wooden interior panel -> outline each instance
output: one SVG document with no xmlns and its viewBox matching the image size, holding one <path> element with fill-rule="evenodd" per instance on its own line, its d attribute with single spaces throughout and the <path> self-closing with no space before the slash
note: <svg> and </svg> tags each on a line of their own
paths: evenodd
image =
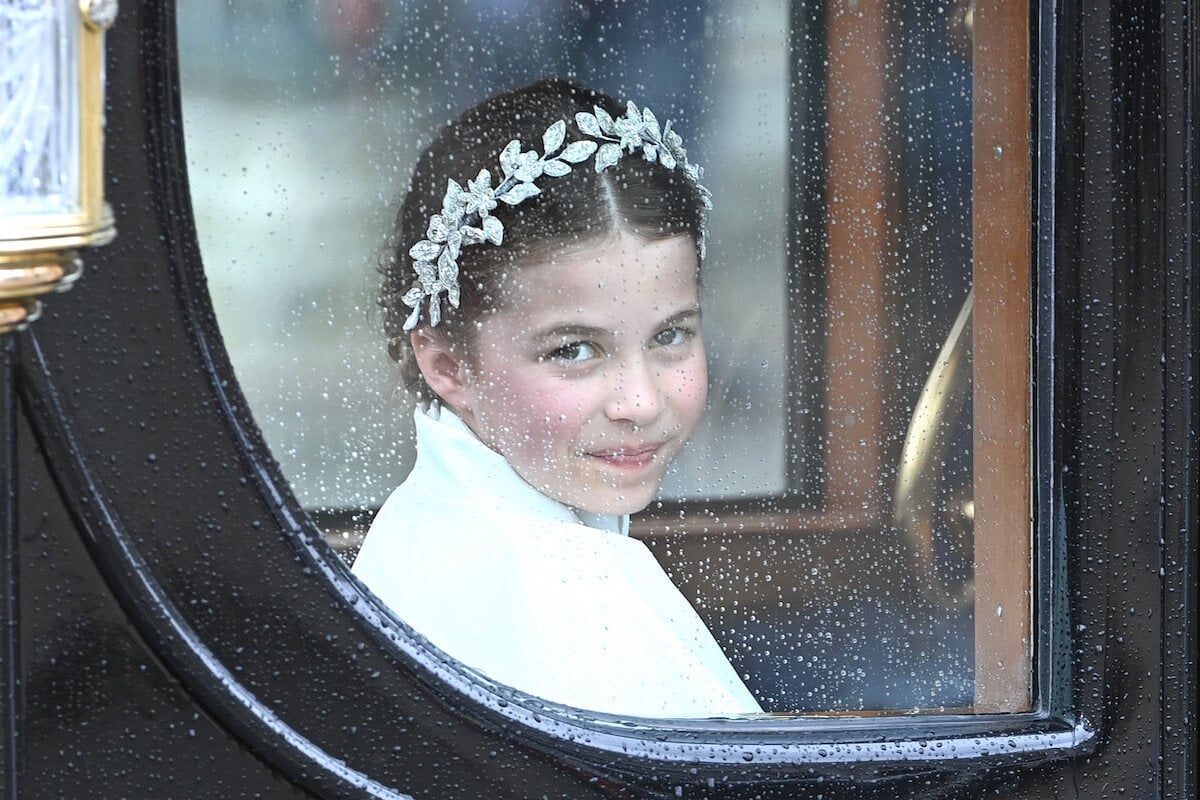
<svg viewBox="0 0 1200 800">
<path fill-rule="evenodd" d="M 854 3 L 830 2 L 827 7 L 828 74 L 827 149 L 828 166 L 827 203 L 826 420 L 824 502 L 829 511 L 879 510 L 882 503 L 880 479 L 884 453 L 882 385 L 885 381 L 885 338 L 888 329 L 884 287 L 887 195 L 884 117 L 887 107 L 885 65 L 888 29 L 887 0 L 858 0 Z"/>
<path fill-rule="evenodd" d="M 976 296 L 974 323 L 974 425 L 976 710 L 980 712 L 1014 712 L 1030 709 L 1032 669 L 1031 370 L 1031 195 L 1029 29 L 1027 3 L 1004 0 L 976 0 L 974 15 L 974 157 L 974 281 Z"/>
</svg>

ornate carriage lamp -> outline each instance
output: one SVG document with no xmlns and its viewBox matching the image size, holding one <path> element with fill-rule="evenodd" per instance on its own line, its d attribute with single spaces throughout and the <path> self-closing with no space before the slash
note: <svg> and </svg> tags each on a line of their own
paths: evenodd
<svg viewBox="0 0 1200 800">
<path fill-rule="evenodd" d="M 107 243 L 116 234 L 111 209 L 104 200 L 102 175 L 103 143 L 104 33 L 116 18 L 117 0 L 0 0 L 0 167 L 4 171 L 0 189 L 0 334 L 21 330 L 41 314 L 40 295 L 67 289 L 80 273 L 79 248 Z"/>
</svg>

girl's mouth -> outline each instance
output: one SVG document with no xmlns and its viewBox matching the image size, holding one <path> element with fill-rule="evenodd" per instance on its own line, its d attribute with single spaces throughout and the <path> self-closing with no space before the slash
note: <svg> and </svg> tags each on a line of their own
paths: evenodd
<svg viewBox="0 0 1200 800">
<path fill-rule="evenodd" d="M 611 466 L 622 469 L 639 469 L 652 464 L 663 443 L 652 443 L 608 448 L 587 453 L 591 457 L 596 458 Z"/>
</svg>

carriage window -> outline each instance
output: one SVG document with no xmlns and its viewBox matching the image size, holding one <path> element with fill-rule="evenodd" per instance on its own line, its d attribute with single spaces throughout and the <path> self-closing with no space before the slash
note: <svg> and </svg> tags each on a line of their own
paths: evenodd
<svg viewBox="0 0 1200 800">
<path fill-rule="evenodd" d="M 413 466 L 412 409 L 383 331 L 376 269 L 418 156 L 442 126 L 485 98 L 544 77 L 562 77 L 647 107 L 679 131 L 713 198 L 700 291 L 708 369 L 707 402 L 688 443 L 631 526 L 754 702 L 729 711 L 805 714 L 1019 712 L 1032 702 L 1031 230 L 1028 12 L 1024 4 L 987 0 L 603 2 L 414 3 L 390 0 L 234 5 L 180 0 L 179 31 L 191 190 L 209 286 L 239 383 L 297 496 L 327 530 L 330 542 L 351 562 L 374 515 Z M 481 163 L 450 176 L 466 185 Z"/>
</svg>

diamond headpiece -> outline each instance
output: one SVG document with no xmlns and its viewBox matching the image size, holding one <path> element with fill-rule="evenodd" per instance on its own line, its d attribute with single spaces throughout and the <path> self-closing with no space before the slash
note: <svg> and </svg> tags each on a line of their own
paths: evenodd
<svg viewBox="0 0 1200 800">
<path fill-rule="evenodd" d="M 640 150 L 644 159 L 680 171 L 697 186 L 706 209 L 711 209 L 711 194 L 699 182 L 702 169 L 688 162 L 681 138 L 668 122 L 662 128 L 652 112 L 629 101 L 625 115 L 615 119 L 601 107 L 594 107 L 594 113 L 580 112 L 574 116 L 578 127 L 588 138 L 564 145 L 567 124 L 561 119 L 548 126 L 542 137 L 543 152 L 540 156 L 535 150 L 522 151 L 519 140 L 510 141 L 498 155 L 503 179 L 494 190 L 492 173 L 485 168 L 464 188 L 451 178 L 442 202 L 442 213 L 431 216 L 426 237 L 409 250 L 417 280 L 401 299 L 412 310 L 403 327 L 407 333 L 421 322 L 423 308 L 427 308 L 429 325 L 436 326 L 441 322 L 441 296 L 444 292 L 451 306 L 458 308 L 460 299 L 458 259 L 462 247 L 486 242 L 501 245 L 504 233 L 503 224 L 492 212 L 500 201 L 512 207 L 542 191 L 534 182 L 543 176 L 560 177 L 571 173 L 573 164 L 581 164 L 594 155 L 594 170 L 599 173 L 619 162 L 622 157 Z M 704 231 L 698 246 L 704 255 Z"/>
</svg>

